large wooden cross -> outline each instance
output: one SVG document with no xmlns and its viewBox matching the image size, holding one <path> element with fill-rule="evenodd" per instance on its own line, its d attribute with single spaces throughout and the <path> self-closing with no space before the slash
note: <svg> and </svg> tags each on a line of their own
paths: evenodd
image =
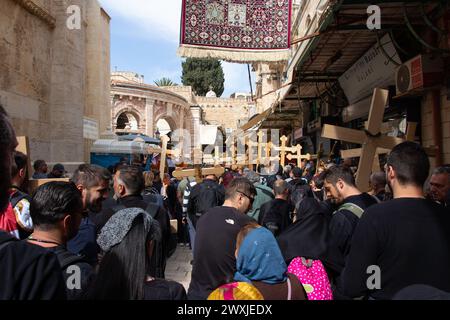
<svg viewBox="0 0 450 320">
<path fill-rule="evenodd" d="M 380 88 L 375 88 L 372 97 L 368 121 L 365 126 L 365 130 L 363 131 L 330 125 L 324 125 L 322 132 L 322 137 L 349 142 L 362 145 L 361 155 L 356 180 L 356 184 L 361 191 L 369 191 L 369 184 L 370 174 L 372 170 L 373 162 L 377 148 L 391 149 L 404 141 L 404 139 L 387 136 L 382 136 L 380 132 L 384 114 L 385 107 L 388 99 L 388 91 Z"/>
<path fill-rule="evenodd" d="M 31 177 L 32 175 L 31 156 L 29 145 L 29 141 L 28 137 L 24 136 L 17 137 L 18 145 L 15 150 L 21 152 L 27 156 L 27 168 L 29 179 L 28 184 L 29 190 L 27 191 L 31 194 L 40 186 L 49 182 L 56 181 L 69 182 L 69 178 L 61 178 L 55 179 L 57 178 L 47 179 L 32 179 Z"/>
<path fill-rule="evenodd" d="M 372 172 L 381 171 L 379 160 L 379 155 L 386 154 L 390 153 L 391 149 L 381 148 L 377 148 L 376 153 L 374 157 L 372 168 Z M 361 156 L 362 148 L 357 148 L 355 149 L 341 150 L 341 155 L 343 159 L 354 158 L 358 158 Z M 407 129 L 405 137 L 407 141 L 414 141 L 415 137 L 416 127 L 417 129 L 417 123 L 413 122 L 409 122 L 407 125 Z M 380 128 L 381 133 L 386 133 L 390 131 L 387 124 L 383 122 L 381 130 Z"/>
<path fill-rule="evenodd" d="M 216 166 L 211 168 L 201 168 L 200 165 L 195 165 L 194 168 L 188 169 L 184 169 L 178 168 L 172 173 L 173 177 L 174 177 L 180 180 L 184 178 L 185 177 L 195 177 L 197 181 L 197 182 L 201 182 L 203 177 L 203 176 L 212 175 L 216 175 L 217 177 L 221 176 L 225 172 L 224 168 L 220 166 Z"/>
<path fill-rule="evenodd" d="M 156 154 L 154 153 L 159 154 L 161 155 L 159 168 L 160 176 L 161 180 L 163 180 L 165 171 L 166 161 L 167 155 L 169 155 L 177 157 L 182 153 L 182 149 L 178 150 L 171 150 L 167 149 L 168 142 L 171 141 L 169 137 L 165 135 L 164 134 L 161 138 L 161 147 L 154 147 L 152 146 L 147 148 L 147 152 L 149 153 Z"/>
</svg>

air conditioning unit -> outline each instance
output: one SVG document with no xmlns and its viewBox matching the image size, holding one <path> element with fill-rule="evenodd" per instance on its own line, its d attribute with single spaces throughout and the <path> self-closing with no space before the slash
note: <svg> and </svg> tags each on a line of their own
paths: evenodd
<svg viewBox="0 0 450 320">
<path fill-rule="evenodd" d="M 420 94 L 426 89 L 440 84 L 443 78 L 443 63 L 442 59 L 431 55 L 419 55 L 406 62 L 399 67 L 396 72 L 396 96 Z"/>
</svg>

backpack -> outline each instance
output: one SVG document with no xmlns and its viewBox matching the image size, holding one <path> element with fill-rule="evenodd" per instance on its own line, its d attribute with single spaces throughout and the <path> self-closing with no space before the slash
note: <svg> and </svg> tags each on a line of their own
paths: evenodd
<svg viewBox="0 0 450 320">
<path fill-rule="evenodd" d="M 302 257 L 294 258 L 289 265 L 287 272 L 295 275 L 302 284 L 307 294 L 308 300 L 333 300 L 333 295 L 330 282 L 326 271 L 321 261 L 320 260 L 306 259 Z"/>
<path fill-rule="evenodd" d="M 364 212 L 364 209 L 353 203 L 348 202 L 341 205 L 335 213 L 339 211 L 347 210 L 354 214 L 356 217 L 361 218 Z"/>
<path fill-rule="evenodd" d="M 10 198 L 10 201 L 12 208 L 15 208 L 20 201 L 24 199 L 28 200 L 31 204 L 31 197 L 27 194 L 19 190 L 18 190 L 12 194 Z"/>
<path fill-rule="evenodd" d="M 208 210 L 221 204 L 219 197 L 219 185 L 206 183 L 203 183 L 199 186 L 200 190 L 196 199 L 195 205 L 196 211 L 196 216 L 199 217 L 208 211 Z"/>
</svg>

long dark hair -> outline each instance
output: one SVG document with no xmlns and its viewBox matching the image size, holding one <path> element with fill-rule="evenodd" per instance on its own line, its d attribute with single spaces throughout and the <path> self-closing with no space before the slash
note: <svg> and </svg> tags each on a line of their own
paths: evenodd
<svg viewBox="0 0 450 320">
<path fill-rule="evenodd" d="M 147 275 L 149 274 L 150 261 L 150 257 L 148 253 L 148 246 L 150 239 L 150 233 L 146 232 L 144 226 L 143 215 L 139 215 L 134 219 L 132 227 L 122 242 L 114 247 L 104 255 L 99 266 L 98 274 L 88 295 L 88 299 L 111 300 L 140 300 L 144 299 L 144 287 Z"/>
</svg>

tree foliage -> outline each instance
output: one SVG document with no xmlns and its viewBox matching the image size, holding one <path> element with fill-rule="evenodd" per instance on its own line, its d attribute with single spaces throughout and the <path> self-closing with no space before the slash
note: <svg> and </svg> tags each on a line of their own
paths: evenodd
<svg viewBox="0 0 450 320">
<path fill-rule="evenodd" d="M 224 72 L 220 61 L 215 59 L 209 58 L 199 59 L 201 58 L 187 58 L 185 62 L 182 63 L 182 84 L 186 86 L 191 86 L 198 96 L 205 96 L 211 87 L 218 97 L 220 97 L 224 90 Z"/>
<path fill-rule="evenodd" d="M 176 86 L 178 85 L 171 80 L 171 79 L 164 77 L 158 80 L 155 80 L 154 82 L 158 87 L 171 86 Z"/>
</svg>

